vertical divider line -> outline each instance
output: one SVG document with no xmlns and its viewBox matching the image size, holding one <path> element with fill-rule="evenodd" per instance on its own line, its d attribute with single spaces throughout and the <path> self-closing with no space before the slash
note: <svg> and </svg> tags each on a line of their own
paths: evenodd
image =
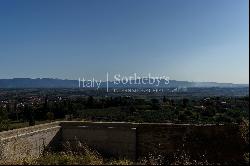
<svg viewBox="0 0 250 166">
<path fill-rule="evenodd" d="M 107 75 L 107 93 L 109 90 L 109 81 L 108 83 L 109 79 L 108 76 L 109 78 L 109 74 L 108 71 L 106 77 Z"/>
</svg>

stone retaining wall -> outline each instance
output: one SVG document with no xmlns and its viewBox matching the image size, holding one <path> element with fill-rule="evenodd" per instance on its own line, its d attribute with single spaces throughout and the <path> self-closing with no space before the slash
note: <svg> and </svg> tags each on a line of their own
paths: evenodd
<svg viewBox="0 0 250 166">
<path fill-rule="evenodd" d="M 73 145 L 79 141 L 84 143 L 102 153 L 103 155 L 127 158 L 134 160 L 141 158 L 149 154 L 170 156 L 177 152 L 185 151 L 192 158 L 196 159 L 204 155 L 207 160 L 216 162 L 217 161 L 240 161 L 245 151 L 244 142 L 240 135 L 238 125 L 202 125 L 168 124 L 147 123 L 137 124 L 139 123 L 86 122 L 63 121 L 19 129 L 0 133 L 1 142 L 0 145 L 0 159 L 8 160 L 15 159 L 20 159 L 31 155 L 34 156 L 39 156 L 45 147 L 50 147 L 59 144 L 61 145 L 67 142 L 71 143 Z"/>
<path fill-rule="evenodd" d="M 46 147 L 50 146 L 54 146 L 60 139 L 61 137 L 60 132 L 61 126 L 58 125 L 61 124 L 57 122 L 55 123 L 51 123 L 40 125 L 18 129 L 2 132 L 0 134 L 0 160 L 2 160 L 6 162 L 17 160 L 22 160 L 23 158 L 32 157 L 36 157 L 40 155 Z"/>
</svg>

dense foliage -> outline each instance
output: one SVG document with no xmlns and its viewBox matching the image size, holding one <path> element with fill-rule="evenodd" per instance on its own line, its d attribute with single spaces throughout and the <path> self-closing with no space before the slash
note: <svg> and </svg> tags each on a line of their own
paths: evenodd
<svg viewBox="0 0 250 166">
<path fill-rule="evenodd" d="M 34 125 L 36 121 L 51 121 L 57 119 L 75 119 L 95 121 L 116 121 L 139 122 L 150 122 L 161 123 L 165 122 L 180 123 L 241 123 L 243 118 L 248 120 L 249 112 L 249 96 L 241 97 L 216 97 L 186 98 L 177 98 L 173 99 L 169 97 L 163 96 L 151 97 L 153 96 L 123 96 L 109 97 L 99 96 L 95 97 L 91 96 L 74 96 L 70 95 L 61 97 L 56 95 L 38 95 L 34 97 L 29 97 L 20 95 L 22 96 L 11 99 L 3 100 L 0 106 L 0 130 L 6 130 L 13 127 L 8 126 L 10 125 L 20 123 L 27 123 L 30 125 Z"/>
</svg>

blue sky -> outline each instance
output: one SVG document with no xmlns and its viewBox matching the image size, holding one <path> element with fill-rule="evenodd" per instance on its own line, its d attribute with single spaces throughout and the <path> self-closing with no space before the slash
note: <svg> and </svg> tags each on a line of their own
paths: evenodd
<svg viewBox="0 0 250 166">
<path fill-rule="evenodd" d="M 21 0 L 0 0 L 0 78 L 26 77 L 35 78 L 58 78 L 77 79 L 81 77 L 93 77 L 104 79 L 106 73 L 128 75 L 135 72 L 142 75 L 149 73 L 153 75 L 167 75 L 172 79 L 194 81 L 209 81 L 243 83 L 249 83 L 249 43 L 248 0 L 242 0 Z"/>
</svg>

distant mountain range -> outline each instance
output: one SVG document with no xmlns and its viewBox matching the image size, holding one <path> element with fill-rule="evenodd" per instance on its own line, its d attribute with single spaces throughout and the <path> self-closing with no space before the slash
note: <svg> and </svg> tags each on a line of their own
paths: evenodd
<svg viewBox="0 0 250 166">
<path fill-rule="evenodd" d="M 0 88 L 78 88 L 79 86 L 79 81 L 77 80 L 65 80 L 61 79 L 43 78 L 32 79 L 30 78 L 15 78 L 11 79 L 0 79 Z M 200 87 L 249 87 L 249 84 L 239 84 L 227 83 L 205 82 L 197 82 L 181 81 L 171 80 L 170 79 L 169 84 L 165 84 L 165 80 L 160 80 L 159 85 L 158 87 L 163 88 L 173 88 L 177 87 L 181 88 Z M 148 84 L 150 83 L 144 84 L 125 84 L 125 85 L 121 83 L 117 84 L 114 84 L 114 82 L 108 82 L 109 87 L 112 88 L 120 88 L 124 87 L 125 88 L 129 87 L 133 88 L 137 87 L 138 88 L 151 88 L 155 87 L 155 84 Z M 100 85 L 101 88 L 105 88 L 107 86 L 107 82 L 102 82 Z M 90 82 L 85 82 L 85 84 L 86 84 Z M 95 86 L 96 88 L 96 84 L 95 82 Z M 83 84 L 82 81 L 81 84 Z"/>
</svg>

